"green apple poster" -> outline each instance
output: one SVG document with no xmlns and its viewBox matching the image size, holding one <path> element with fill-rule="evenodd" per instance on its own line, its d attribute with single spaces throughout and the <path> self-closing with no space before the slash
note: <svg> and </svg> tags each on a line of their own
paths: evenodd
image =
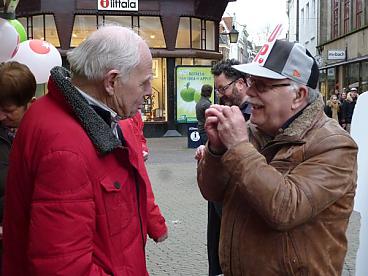
<svg viewBox="0 0 368 276">
<path fill-rule="evenodd" d="M 177 98 L 176 119 L 178 123 L 193 123 L 197 122 L 196 117 L 196 112 L 195 108 L 196 104 L 200 99 L 201 95 L 201 88 L 204 84 L 208 84 L 214 87 L 214 78 L 211 72 L 211 66 L 176 66 L 176 92 Z M 212 90 L 211 101 L 214 104 L 214 93 Z"/>
</svg>

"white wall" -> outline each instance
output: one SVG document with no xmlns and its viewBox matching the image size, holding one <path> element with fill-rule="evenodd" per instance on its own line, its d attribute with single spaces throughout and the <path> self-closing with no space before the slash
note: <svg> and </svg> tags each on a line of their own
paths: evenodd
<svg viewBox="0 0 368 276">
<path fill-rule="evenodd" d="M 300 19 L 299 32 L 299 37 L 300 43 L 306 47 L 311 53 L 314 57 L 317 53 L 316 49 L 317 43 L 317 15 L 319 0 L 299 0 Z M 304 18 L 302 18 L 302 11 L 304 11 Z"/>
<path fill-rule="evenodd" d="M 291 0 L 292 1 L 288 2 L 289 18 L 289 34 L 288 40 L 291 42 L 296 42 L 296 35 L 297 33 L 296 26 L 297 20 L 296 22 L 297 17 L 296 6 L 296 0 Z"/>
<path fill-rule="evenodd" d="M 317 16 L 318 12 L 319 0 L 292 0 L 288 2 L 289 11 L 289 41 L 296 41 L 296 22 L 297 16 L 296 12 L 297 6 L 297 1 L 299 1 L 299 40 L 298 42 L 305 46 L 309 50 L 313 56 L 317 55 L 316 47 L 318 42 L 317 31 Z"/>
</svg>

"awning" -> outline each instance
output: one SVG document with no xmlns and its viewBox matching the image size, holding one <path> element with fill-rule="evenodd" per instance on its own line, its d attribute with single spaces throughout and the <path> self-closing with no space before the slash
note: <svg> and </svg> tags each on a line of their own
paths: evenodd
<svg viewBox="0 0 368 276">
<path fill-rule="evenodd" d="M 353 63 L 361 61 L 365 61 L 366 59 L 368 62 L 368 55 L 365 56 L 361 57 L 360 57 L 345 61 L 337 62 L 338 63 L 329 64 L 325 66 L 318 68 L 321 70 L 330 68 L 342 65 Z"/>
</svg>

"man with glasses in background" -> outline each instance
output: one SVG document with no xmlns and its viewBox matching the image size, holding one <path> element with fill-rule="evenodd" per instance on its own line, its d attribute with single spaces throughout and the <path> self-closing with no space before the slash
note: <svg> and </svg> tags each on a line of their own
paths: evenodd
<svg viewBox="0 0 368 276">
<path fill-rule="evenodd" d="M 248 101 L 252 106 L 250 122 L 245 124 L 241 111 L 235 106 L 212 105 L 206 112 L 206 128 L 208 140 L 204 154 L 198 166 L 198 182 L 202 195 L 208 200 L 223 203 L 220 243 L 220 261 L 222 270 L 225 275 L 341 275 L 344 259 L 347 249 L 347 242 L 345 234 L 352 209 L 356 186 L 357 159 L 357 146 L 348 133 L 341 128 L 338 123 L 324 114 L 322 97 L 317 89 L 319 70 L 315 60 L 301 44 L 278 40 L 272 44 L 266 46 L 253 63 L 232 66 L 237 70 L 250 75 L 246 80 Z"/>
<path fill-rule="evenodd" d="M 229 106 L 235 105 L 239 107 L 246 121 L 250 118 L 251 107 L 247 102 L 248 97 L 246 93 L 247 88 L 246 81 L 246 74 L 242 73 L 231 66 L 240 64 L 236 59 L 227 59 L 215 64 L 211 71 L 214 76 L 215 88 L 214 90 L 219 98 L 220 103 Z M 207 246 L 209 266 L 209 276 L 222 274 L 221 268 L 220 266 L 218 252 L 221 221 L 221 210 L 222 208 L 221 203 L 208 201 L 208 215 L 207 238 Z M 204 145 L 197 148 L 195 159 L 200 160 L 204 152 Z"/>
</svg>

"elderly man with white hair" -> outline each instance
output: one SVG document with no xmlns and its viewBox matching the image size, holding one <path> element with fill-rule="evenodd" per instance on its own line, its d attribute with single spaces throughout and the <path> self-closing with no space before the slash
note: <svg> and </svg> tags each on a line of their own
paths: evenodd
<svg viewBox="0 0 368 276">
<path fill-rule="evenodd" d="M 134 116 L 143 105 L 144 97 L 151 95 L 152 65 L 151 53 L 146 43 L 131 30 L 117 26 L 106 26 L 99 29 L 68 54 L 71 73 L 61 67 L 53 67 L 48 85 L 48 94 L 37 101 L 26 114 L 13 144 L 6 193 L 4 232 L 4 275 L 147 275 L 145 256 L 145 248 L 148 224 L 148 212 L 153 197 L 145 168 L 140 144 L 132 128 L 120 128 L 119 121 Z"/>
</svg>

